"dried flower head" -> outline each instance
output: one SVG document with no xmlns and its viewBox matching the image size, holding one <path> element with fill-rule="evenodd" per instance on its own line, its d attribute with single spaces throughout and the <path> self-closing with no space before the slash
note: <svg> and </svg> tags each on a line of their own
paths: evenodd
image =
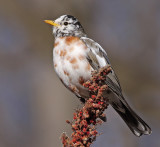
<svg viewBox="0 0 160 147">
<path fill-rule="evenodd" d="M 106 76 L 111 70 L 110 66 L 107 66 L 102 68 L 98 71 L 94 71 L 92 74 L 92 78 L 90 80 L 83 84 L 83 86 L 89 89 L 91 96 L 86 102 L 84 106 L 80 109 L 76 110 L 73 117 L 73 121 L 71 122 L 67 120 L 66 122 L 71 125 L 73 133 L 72 132 L 71 138 L 73 139 L 69 139 L 65 133 L 62 134 L 61 138 L 63 146 L 64 147 L 88 147 L 95 141 L 98 134 L 97 130 L 96 129 L 96 125 L 101 124 L 104 122 L 102 121 L 106 121 L 106 117 L 104 113 L 104 110 L 107 109 L 108 104 L 108 99 L 104 98 L 103 95 L 103 91 L 108 89 L 108 87 L 105 83 Z"/>
</svg>

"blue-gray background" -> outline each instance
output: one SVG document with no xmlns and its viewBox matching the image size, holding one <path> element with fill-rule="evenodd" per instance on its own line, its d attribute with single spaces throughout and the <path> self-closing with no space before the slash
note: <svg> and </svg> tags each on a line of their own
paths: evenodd
<svg viewBox="0 0 160 147">
<path fill-rule="evenodd" d="M 152 135 L 139 138 L 135 137 L 116 113 L 109 107 L 106 112 L 108 121 L 101 126 L 98 126 L 98 130 L 103 133 L 92 146 L 95 147 L 151 147 L 160 147 L 160 1 L 158 0 L 61 0 L 0 0 L 0 147 L 58 147 L 62 145 L 59 139 L 60 134 L 65 130 L 69 135 L 71 131 L 70 126 L 65 123 L 67 119 L 71 120 L 74 110 L 78 107 L 80 107 L 80 103 L 77 98 L 66 89 L 61 83 L 54 72 L 52 64 L 52 51 L 54 40 L 51 27 L 43 22 L 44 19 L 54 19 L 64 14 L 70 14 L 76 16 L 80 21 L 84 27 L 89 37 L 100 43 L 107 52 L 111 62 L 120 80 L 124 94 L 128 99 L 129 102 L 139 115 L 150 125 L 153 130 Z"/>
</svg>

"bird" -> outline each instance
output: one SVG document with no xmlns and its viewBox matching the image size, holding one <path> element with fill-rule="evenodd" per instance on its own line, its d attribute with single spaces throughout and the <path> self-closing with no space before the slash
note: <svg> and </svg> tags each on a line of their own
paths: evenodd
<svg viewBox="0 0 160 147">
<path fill-rule="evenodd" d="M 44 20 L 44 22 L 53 26 L 53 34 L 55 39 L 53 51 L 53 63 L 55 71 L 59 78 L 66 88 L 75 94 L 80 100 L 83 104 L 90 96 L 89 90 L 82 85 L 92 77 L 91 72 L 97 70 L 111 64 L 108 58 L 106 51 L 96 42 L 88 37 L 83 28 L 81 24 L 77 18 L 71 15 L 63 15 L 54 20 Z M 151 134 L 152 130 L 133 110 L 129 105 L 125 99 L 122 93 L 122 89 L 121 88 L 120 83 L 111 65 L 111 72 L 107 76 L 106 81 L 105 81 L 110 91 L 109 96 L 108 94 L 109 103 L 120 116 L 124 121 L 135 136 L 147 135 Z"/>
</svg>

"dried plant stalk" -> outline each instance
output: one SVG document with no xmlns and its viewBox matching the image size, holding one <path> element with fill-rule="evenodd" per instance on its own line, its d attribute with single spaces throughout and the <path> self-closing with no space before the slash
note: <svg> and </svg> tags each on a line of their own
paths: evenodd
<svg viewBox="0 0 160 147">
<path fill-rule="evenodd" d="M 80 109 L 76 110 L 72 121 L 68 121 L 68 119 L 66 122 L 71 125 L 73 133 L 72 132 L 71 138 L 73 139 L 69 139 L 65 133 L 62 134 L 61 138 L 63 146 L 64 147 L 88 147 L 95 141 L 97 136 L 98 136 L 98 133 L 96 129 L 96 125 L 101 124 L 106 120 L 106 115 L 104 114 L 105 108 L 106 110 L 109 103 L 108 104 L 108 99 L 103 97 L 103 91 L 105 91 L 109 88 L 108 87 L 105 83 L 106 77 L 109 72 L 111 72 L 111 70 L 110 66 L 107 66 L 102 68 L 98 71 L 94 71 L 90 80 L 83 84 L 83 86 L 89 89 L 91 96 L 86 102 L 84 106 Z"/>
</svg>

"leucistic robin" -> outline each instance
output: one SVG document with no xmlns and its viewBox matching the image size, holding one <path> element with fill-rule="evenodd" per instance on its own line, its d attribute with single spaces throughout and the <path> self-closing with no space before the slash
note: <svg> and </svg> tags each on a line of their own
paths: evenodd
<svg viewBox="0 0 160 147">
<path fill-rule="evenodd" d="M 106 51 L 96 42 L 92 39 L 88 38 L 82 26 L 78 20 L 74 17 L 70 15 L 63 15 L 58 18 L 54 21 L 50 20 L 45 20 L 45 22 L 53 26 L 53 34 L 55 38 L 55 42 L 53 52 L 53 61 L 55 70 L 59 78 L 66 87 L 71 91 L 83 102 L 88 99 L 90 95 L 88 89 L 83 87 L 83 83 L 91 78 L 91 73 L 93 70 L 97 70 L 109 64 L 110 66 L 110 62 L 107 55 Z M 107 96 L 110 104 L 121 117 L 125 122 L 133 133 L 137 136 L 146 135 L 151 134 L 151 128 L 133 111 L 126 101 L 122 93 L 121 87 L 118 79 L 113 69 L 112 69 L 111 73 L 107 74 L 106 83 L 108 85 L 110 92 L 109 96 Z"/>
</svg>

